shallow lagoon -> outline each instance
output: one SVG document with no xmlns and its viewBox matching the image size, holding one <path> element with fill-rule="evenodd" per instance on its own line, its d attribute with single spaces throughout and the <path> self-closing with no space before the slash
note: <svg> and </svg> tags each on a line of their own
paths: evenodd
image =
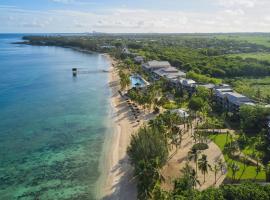
<svg viewBox="0 0 270 200">
<path fill-rule="evenodd" d="M 9 44 L 19 39 L 19 35 L 0 35 L 0 67 L 1 71 L 0 78 L 0 199 L 94 199 L 96 182 L 99 176 L 98 166 L 106 133 L 108 132 L 109 97 L 110 93 L 107 82 L 108 78 L 106 73 L 79 74 L 77 78 L 72 77 L 71 68 L 78 67 L 87 70 L 96 71 L 108 68 L 108 62 L 102 55 L 94 54 L 86 54 L 67 49 L 55 47 L 43 47 Z"/>
</svg>

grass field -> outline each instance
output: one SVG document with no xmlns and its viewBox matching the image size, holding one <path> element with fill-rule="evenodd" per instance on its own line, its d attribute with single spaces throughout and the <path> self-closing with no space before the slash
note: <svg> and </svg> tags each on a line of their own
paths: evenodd
<svg viewBox="0 0 270 200">
<path fill-rule="evenodd" d="M 259 180 L 265 180 L 265 172 L 263 171 L 260 172 L 257 177 L 256 176 L 256 170 L 256 166 L 247 166 L 245 167 L 244 163 L 241 162 L 236 160 L 231 159 L 228 155 L 224 153 L 224 149 L 226 142 L 226 134 L 219 134 L 217 135 L 211 135 L 210 137 L 219 147 L 223 152 L 227 165 L 228 165 L 233 162 L 234 162 L 238 165 L 240 169 L 236 174 L 236 178 L 240 180 L 245 180 L 250 179 L 252 180 L 256 177 L 256 179 Z M 229 167 L 227 176 L 230 178 L 232 178 L 232 172 L 230 168 Z M 230 141 L 230 137 L 228 137 L 227 140 Z"/>
<path fill-rule="evenodd" d="M 258 60 L 265 60 L 270 62 L 270 53 L 245 53 L 241 54 L 232 54 L 227 56 L 232 57 L 236 57 L 238 56 L 244 58 L 244 59 L 249 58 L 254 58 Z"/>
<path fill-rule="evenodd" d="M 267 77 L 258 79 L 254 78 L 243 78 L 235 80 L 232 83 L 233 86 L 236 91 L 249 97 L 255 99 L 263 99 L 264 101 L 270 103 L 268 102 L 270 99 L 270 78 L 269 76 Z"/>
<path fill-rule="evenodd" d="M 225 39 L 241 41 L 247 41 L 247 42 L 256 44 L 261 45 L 268 47 L 270 47 L 270 34 L 265 35 L 267 34 L 261 35 L 263 34 L 246 35 L 239 34 L 239 35 L 234 34 L 230 35 L 226 35 L 228 34 L 224 35 L 220 35 L 216 36 L 216 38 L 221 39 Z"/>
</svg>

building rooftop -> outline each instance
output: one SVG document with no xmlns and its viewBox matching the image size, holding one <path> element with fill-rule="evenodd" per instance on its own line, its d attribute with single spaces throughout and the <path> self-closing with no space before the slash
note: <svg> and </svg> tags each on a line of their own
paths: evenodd
<svg viewBox="0 0 270 200">
<path fill-rule="evenodd" d="M 241 94 L 234 92 L 226 92 L 225 95 L 229 102 L 234 103 L 232 104 L 240 105 L 248 103 L 253 103 L 249 98 Z"/>
<path fill-rule="evenodd" d="M 182 82 L 183 85 L 186 86 L 191 86 L 195 84 L 196 82 L 194 80 L 190 79 L 184 79 Z"/>
<path fill-rule="evenodd" d="M 186 74 L 183 72 L 179 70 L 174 67 L 168 67 L 166 68 L 162 68 L 154 71 L 154 73 L 162 77 L 165 77 L 169 79 L 174 79 L 185 76 Z"/>
<path fill-rule="evenodd" d="M 164 68 L 171 67 L 170 63 L 167 61 L 158 61 L 154 60 L 152 61 L 148 61 L 146 65 L 149 67 L 147 68 L 159 68 L 163 67 Z"/>
<path fill-rule="evenodd" d="M 216 89 L 222 89 L 231 88 L 230 85 L 226 84 L 218 84 L 220 85 L 216 85 L 215 88 Z"/>
<path fill-rule="evenodd" d="M 213 84 L 197 84 L 197 86 L 203 87 L 207 89 L 211 89 L 215 88 L 215 85 Z"/>
<path fill-rule="evenodd" d="M 170 111 L 173 113 L 175 113 L 181 117 L 189 117 L 189 115 L 185 110 L 181 109 L 175 109 Z"/>
</svg>

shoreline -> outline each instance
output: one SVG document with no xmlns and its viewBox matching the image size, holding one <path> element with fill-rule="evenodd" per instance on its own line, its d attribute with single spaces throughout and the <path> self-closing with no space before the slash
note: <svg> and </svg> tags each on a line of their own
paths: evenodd
<svg viewBox="0 0 270 200">
<path fill-rule="evenodd" d="M 132 120 L 132 114 L 129 109 L 126 103 L 119 94 L 118 91 L 120 88 L 119 79 L 117 69 L 113 66 L 117 63 L 110 55 L 106 54 L 102 54 L 108 60 L 110 65 L 109 70 L 109 86 L 111 91 L 110 94 L 110 111 L 109 111 L 111 119 L 109 123 L 112 130 L 108 130 L 107 136 L 106 134 L 103 150 L 103 155 L 101 159 L 100 166 L 101 175 L 98 181 L 97 188 L 97 198 L 100 199 L 111 200 L 128 199 L 132 200 L 137 198 L 137 194 L 136 183 L 133 179 L 133 171 L 132 167 L 129 162 L 127 154 L 127 148 L 130 143 L 131 135 L 138 129 L 139 125 L 134 123 L 134 120 Z"/>
</svg>

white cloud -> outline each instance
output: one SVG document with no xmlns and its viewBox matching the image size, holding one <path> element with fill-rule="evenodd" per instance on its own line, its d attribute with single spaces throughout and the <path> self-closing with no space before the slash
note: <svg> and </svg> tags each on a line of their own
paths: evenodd
<svg viewBox="0 0 270 200">
<path fill-rule="evenodd" d="M 209 12 L 176 11 L 160 10 L 134 9 L 123 8 L 111 9 L 103 9 L 93 12 L 85 12 L 73 10 L 51 10 L 47 11 L 25 10 L 17 8 L 0 8 L 0 32 L 6 31 L 7 32 L 78 32 L 100 31 L 105 32 L 250 32 L 270 32 L 270 16 L 266 10 L 270 10 L 270 2 L 267 3 L 266 0 L 260 0 L 260 5 L 254 0 L 246 0 L 254 2 L 253 8 L 250 9 L 251 4 L 247 3 L 243 7 L 232 6 L 240 4 L 233 0 L 229 0 L 231 6 L 220 9 Z M 22 21 L 24 24 L 17 24 Z M 239 3 L 243 5 L 243 0 Z"/>
<path fill-rule="evenodd" d="M 244 7 L 251 8 L 255 6 L 255 4 L 259 1 L 257 0 L 218 0 L 217 3 L 218 1 L 219 5 L 226 7 Z"/>
</svg>

